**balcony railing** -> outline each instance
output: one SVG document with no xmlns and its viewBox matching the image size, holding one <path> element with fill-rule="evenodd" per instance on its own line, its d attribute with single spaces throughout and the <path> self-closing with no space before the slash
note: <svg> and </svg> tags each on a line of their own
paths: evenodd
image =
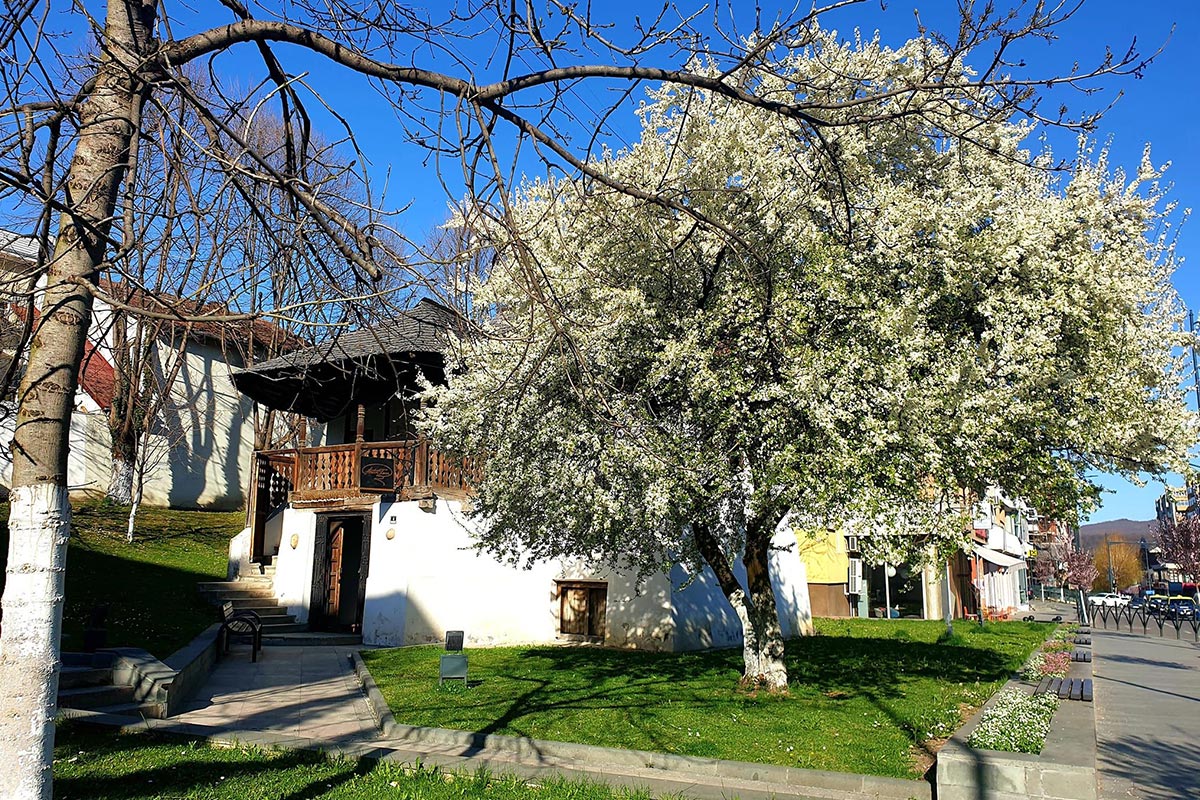
<svg viewBox="0 0 1200 800">
<path fill-rule="evenodd" d="M 266 522 L 275 511 L 288 503 L 309 507 L 334 507 L 363 500 L 375 495 L 391 495 L 400 500 L 415 500 L 438 496 L 464 500 L 481 477 L 481 464 L 478 460 L 449 457 L 431 446 L 425 439 L 404 441 L 366 442 L 320 447 L 262 451 L 256 452 L 249 506 L 250 524 L 253 530 L 252 557 L 257 560 L 263 559 Z"/>
<path fill-rule="evenodd" d="M 436 494 L 448 496 L 466 496 L 481 475 L 477 460 L 449 457 L 430 445 L 426 439 L 386 442 L 365 442 L 319 447 L 256 452 L 256 497 L 261 496 L 269 507 L 276 507 L 286 501 L 298 502 L 376 494 L 396 495 L 398 499 L 416 499 Z"/>
</svg>

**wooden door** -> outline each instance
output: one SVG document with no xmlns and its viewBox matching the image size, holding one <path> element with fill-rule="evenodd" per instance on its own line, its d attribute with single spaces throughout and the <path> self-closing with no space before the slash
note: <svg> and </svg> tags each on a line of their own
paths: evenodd
<svg viewBox="0 0 1200 800">
<path fill-rule="evenodd" d="M 328 551 L 328 559 L 326 565 L 326 573 L 328 577 L 328 586 L 326 595 L 325 612 L 326 619 L 338 620 L 341 604 L 344 539 L 345 539 L 345 523 L 340 520 L 332 520 L 329 526 Z"/>
</svg>

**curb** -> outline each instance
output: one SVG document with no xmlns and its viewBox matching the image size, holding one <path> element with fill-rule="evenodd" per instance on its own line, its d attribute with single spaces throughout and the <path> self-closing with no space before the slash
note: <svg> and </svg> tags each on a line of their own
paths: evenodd
<svg viewBox="0 0 1200 800">
<path fill-rule="evenodd" d="M 811 788 L 822 791 L 852 793 L 888 800 L 929 800 L 932 796 L 931 785 L 925 781 L 787 767 L 738 761 L 676 755 L 658 752 L 633 750 L 439 728 L 404 725 L 397 722 L 358 652 L 350 654 L 354 670 L 382 733 L 389 739 L 404 746 L 443 746 L 460 747 L 474 755 L 490 750 L 529 760 L 564 759 L 596 767 L 610 767 L 680 773 L 741 781 L 770 783 L 798 788 Z"/>
</svg>

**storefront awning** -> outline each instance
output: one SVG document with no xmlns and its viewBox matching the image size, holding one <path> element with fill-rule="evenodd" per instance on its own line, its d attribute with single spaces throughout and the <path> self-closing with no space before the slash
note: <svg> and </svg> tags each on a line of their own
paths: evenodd
<svg viewBox="0 0 1200 800">
<path fill-rule="evenodd" d="M 1009 568 L 1025 564 L 1024 560 L 1010 556 L 982 546 L 978 546 L 974 548 L 975 554 L 996 566 L 1004 568 Z"/>
</svg>

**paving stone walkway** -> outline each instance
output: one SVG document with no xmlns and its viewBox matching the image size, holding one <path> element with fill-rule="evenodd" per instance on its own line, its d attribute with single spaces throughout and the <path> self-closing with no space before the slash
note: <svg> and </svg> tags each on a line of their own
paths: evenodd
<svg viewBox="0 0 1200 800">
<path fill-rule="evenodd" d="M 300 737 L 329 745 L 331 749 L 343 744 L 369 742 L 379 737 L 376 721 L 355 676 L 348 658 L 355 648 L 329 647 L 268 647 L 261 652 L 257 662 L 251 662 L 247 645 L 243 654 L 235 644 L 233 655 L 219 662 L 206 683 L 189 702 L 182 713 L 172 718 L 176 722 L 231 730 L 267 732 L 286 737 Z"/>
<path fill-rule="evenodd" d="M 1193 641 L 1193 633 L 1186 624 L 1178 641 L 1170 625 L 1161 639 L 1153 623 L 1147 636 L 1135 621 L 1133 633 L 1116 631 L 1112 621 L 1107 632 L 1096 619 L 1093 634 L 1097 743 L 1097 781 L 1100 800 L 1144 800 L 1200 798 L 1200 646 Z"/>
</svg>

